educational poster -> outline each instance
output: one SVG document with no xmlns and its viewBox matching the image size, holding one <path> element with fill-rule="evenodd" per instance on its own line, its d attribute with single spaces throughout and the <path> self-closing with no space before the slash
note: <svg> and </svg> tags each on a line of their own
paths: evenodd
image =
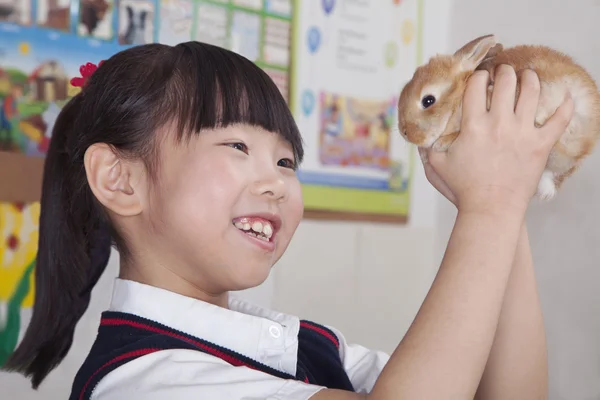
<svg viewBox="0 0 600 400">
<path fill-rule="evenodd" d="M 182 42 L 190 41 L 192 37 L 192 29 L 194 13 L 194 0 L 162 0 L 160 3 L 160 15 L 159 42 L 169 45 L 175 45 Z"/>
<path fill-rule="evenodd" d="M 212 44 L 237 52 L 257 64 L 271 77 L 287 100 L 289 99 L 289 77 L 292 7 L 292 0 L 160 0 L 160 24 L 158 36 L 158 42 L 173 45 L 185 41 L 194 40 Z"/>
<path fill-rule="evenodd" d="M 120 0 L 119 5 L 119 44 L 124 45 L 141 45 L 154 42 L 155 27 L 153 22 L 156 14 L 155 5 L 155 1 L 125 0 Z"/>
<path fill-rule="evenodd" d="M 36 25 L 41 27 L 58 30 L 65 32 L 69 32 L 71 29 L 71 23 L 70 0 L 37 0 Z"/>
<path fill-rule="evenodd" d="M 80 0 L 79 14 L 72 13 L 69 0 L 38 0 L 31 9 L 38 25 L 22 25 L 15 23 L 0 23 L 0 121 L 0 150 L 21 152 L 31 156 L 43 156 L 47 148 L 50 133 L 59 111 L 72 95 L 76 94 L 80 89 L 70 85 L 70 79 L 80 74 L 79 67 L 86 62 L 96 63 L 141 40 L 152 42 L 156 15 L 154 11 L 155 2 L 130 0 L 122 2 L 123 15 L 119 19 L 113 2 L 109 0 Z M 118 41 L 113 32 L 121 26 L 123 34 Z M 128 10 L 132 10 L 133 16 L 130 20 Z"/>
<path fill-rule="evenodd" d="M 295 3 L 294 20 L 293 88 L 291 106 L 305 141 L 306 156 L 298 175 L 303 185 L 307 216 L 406 222 L 408 211 L 414 154 L 414 148 L 406 143 L 397 131 L 397 102 L 401 89 L 421 62 L 420 34 L 422 22 L 422 0 L 383 1 L 313 0 Z"/>
<path fill-rule="evenodd" d="M 246 57 L 260 67 L 271 77 L 287 100 L 289 99 L 290 48 L 291 36 L 292 0 L 195 0 L 196 8 L 192 13 L 195 17 L 191 26 L 191 39 L 212 44 L 229 49 Z M 189 25 L 184 22 L 183 15 L 188 15 L 189 3 L 184 0 L 162 0 L 170 6 L 163 6 L 167 18 L 161 18 L 161 24 L 166 24 L 171 27 L 169 31 L 161 29 L 161 35 L 164 34 L 170 41 L 175 36 L 171 32 L 176 24 L 171 21 L 178 21 L 179 33 L 178 38 L 185 35 L 183 26 Z"/>
<path fill-rule="evenodd" d="M 0 3 L 0 22 L 8 22 L 17 23 L 23 25 L 27 25 L 31 24 L 31 19 L 32 15 L 31 11 L 32 5 L 32 0 L 2 0 Z"/>
<path fill-rule="evenodd" d="M 115 0 L 74 0 L 79 2 L 79 14 L 77 20 L 77 31 L 80 36 L 107 41 L 114 39 L 115 23 Z M 55 0 L 47 0 L 50 1 L 57 1 Z"/>
</svg>

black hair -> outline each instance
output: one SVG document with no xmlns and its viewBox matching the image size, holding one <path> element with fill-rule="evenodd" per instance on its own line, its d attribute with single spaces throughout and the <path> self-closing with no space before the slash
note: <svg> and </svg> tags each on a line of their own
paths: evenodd
<svg viewBox="0 0 600 400">
<path fill-rule="evenodd" d="M 297 165 L 303 158 L 302 140 L 288 105 L 271 78 L 251 61 L 231 51 L 200 42 L 187 42 L 173 46 L 150 44 L 129 48 L 114 55 L 103 63 L 92 76 L 83 90 L 69 101 L 62 110 L 54 126 L 44 168 L 39 229 L 39 241 L 35 272 L 35 299 L 32 318 L 23 339 L 2 369 L 21 373 L 30 379 L 35 389 L 65 357 L 71 346 L 76 325 L 88 307 L 92 289 L 107 266 L 112 245 L 116 246 L 122 256 L 127 253 L 126 242 L 110 224 L 105 212 L 93 195 L 87 181 L 83 158 L 88 147 L 96 143 L 106 143 L 123 157 L 139 157 L 150 167 L 156 167 L 157 149 L 155 132 L 169 124 L 177 127 L 177 140 L 185 140 L 205 129 L 225 127 L 232 124 L 250 124 L 278 134 L 291 144 Z"/>
</svg>

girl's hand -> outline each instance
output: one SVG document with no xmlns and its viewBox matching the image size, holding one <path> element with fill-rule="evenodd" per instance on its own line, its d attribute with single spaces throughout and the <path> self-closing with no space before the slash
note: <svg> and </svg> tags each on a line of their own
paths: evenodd
<svg viewBox="0 0 600 400">
<path fill-rule="evenodd" d="M 514 69 L 503 64 L 497 68 L 490 110 L 486 109 L 486 92 L 488 84 L 488 71 L 477 71 L 471 76 L 464 95 L 461 133 L 447 152 L 429 151 L 427 157 L 435 174 L 429 171 L 428 180 L 462 211 L 488 212 L 507 211 L 524 213 L 530 200 L 534 194 L 552 148 L 566 128 L 572 116 L 573 102 L 569 97 L 542 127 L 537 128 L 534 124 L 540 89 L 540 83 L 536 73 L 529 70 L 522 74 L 521 91 L 515 110 L 516 76 Z"/>
<path fill-rule="evenodd" d="M 433 168 L 429 162 L 423 162 L 424 171 L 427 179 L 435 189 L 453 204 L 457 207 L 457 201 L 455 196 L 450 189 Z M 423 160 L 423 154 L 427 153 L 427 149 L 419 147 L 418 150 L 421 155 L 421 160 Z"/>
</svg>

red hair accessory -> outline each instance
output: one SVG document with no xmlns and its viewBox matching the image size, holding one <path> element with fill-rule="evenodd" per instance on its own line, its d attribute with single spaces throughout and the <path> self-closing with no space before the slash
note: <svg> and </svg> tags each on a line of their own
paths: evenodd
<svg viewBox="0 0 600 400">
<path fill-rule="evenodd" d="M 97 66 L 94 64 L 89 62 L 81 66 L 80 69 L 81 77 L 75 77 L 70 80 L 71 86 L 83 88 L 87 83 L 89 79 L 97 69 L 103 64 L 104 60 L 101 60 Z"/>
</svg>

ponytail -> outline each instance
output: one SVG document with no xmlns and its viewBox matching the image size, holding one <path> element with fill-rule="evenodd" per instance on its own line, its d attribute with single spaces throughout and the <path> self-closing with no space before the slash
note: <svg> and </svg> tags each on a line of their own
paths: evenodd
<svg viewBox="0 0 600 400">
<path fill-rule="evenodd" d="M 77 150 L 79 132 L 73 132 L 74 121 L 81 116 L 82 94 L 72 98 L 60 113 L 52 133 L 49 149 L 45 160 L 40 214 L 38 251 L 35 270 L 35 299 L 32 317 L 22 341 L 2 369 L 18 372 L 31 379 L 34 390 L 65 357 L 71 346 L 76 325 L 88 307 L 92 289 L 104 271 L 111 253 L 111 236 L 105 215 L 95 201 L 87 183 L 81 151 Z"/>
</svg>

